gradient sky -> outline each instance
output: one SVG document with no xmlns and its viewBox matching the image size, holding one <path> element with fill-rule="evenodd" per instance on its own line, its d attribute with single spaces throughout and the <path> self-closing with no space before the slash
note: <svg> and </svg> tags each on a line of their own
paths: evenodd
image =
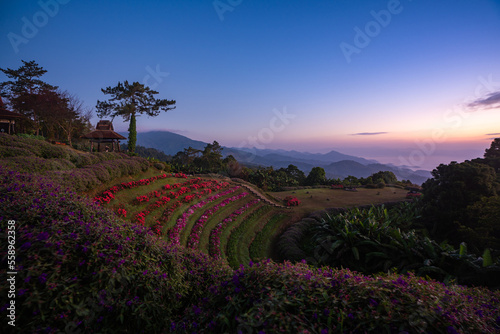
<svg viewBox="0 0 500 334">
<path fill-rule="evenodd" d="M 494 137 L 500 136 L 500 1 L 474 0 L 438 0 L 364 1 L 348 0 L 314 1 L 232 0 L 210 1 L 100 1 L 58 0 L 24 1 L 1 1 L 0 8 L 0 67 L 16 69 L 22 65 L 21 60 L 34 60 L 48 72 L 42 77 L 45 81 L 77 95 L 89 108 L 107 97 L 99 90 L 125 80 L 144 83 L 158 91 L 158 97 L 177 100 L 177 108 L 154 118 L 138 117 L 138 131 L 167 130 L 208 142 L 215 140 L 225 146 L 293 149 L 301 151 L 324 152 L 334 149 L 344 153 L 377 159 L 384 163 L 405 164 L 429 169 L 452 160 L 461 161 L 481 156 Z M 126 131 L 128 126 L 117 118 L 114 122 L 115 130 Z M 6 80 L 2 72 L 0 81 Z"/>
</svg>

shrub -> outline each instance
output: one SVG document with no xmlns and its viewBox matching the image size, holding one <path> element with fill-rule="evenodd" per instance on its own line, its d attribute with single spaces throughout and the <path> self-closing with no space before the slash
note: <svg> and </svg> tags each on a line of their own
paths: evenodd
<svg viewBox="0 0 500 334">
<path fill-rule="evenodd" d="M 231 278 L 209 291 L 209 296 L 187 309 L 185 315 L 171 327 L 181 334 L 202 331 L 213 333 L 246 332 L 261 333 L 415 333 L 419 332 L 438 333 L 494 333 L 498 331 L 499 302 L 500 292 L 491 293 L 487 290 L 457 286 L 447 287 L 438 282 L 422 279 L 412 274 L 404 275 L 391 274 L 374 277 L 360 275 L 347 269 L 337 270 L 328 267 L 316 269 L 302 263 L 293 265 L 288 262 L 279 264 L 266 260 L 235 271 Z"/>
<path fill-rule="evenodd" d="M 94 155 L 89 153 L 83 153 L 81 154 L 75 155 L 70 159 L 75 165 L 75 166 L 79 168 L 87 166 L 99 162 L 98 158 Z"/>
<path fill-rule="evenodd" d="M 34 154 L 26 148 L 16 147 L 0 146 L 0 158 L 14 157 L 17 156 L 29 156 Z"/>
<path fill-rule="evenodd" d="M 22 138 L 26 138 L 30 139 L 37 140 L 45 141 L 46 138 L 44 136 L 38 135 L 28 134 L 25 133 L 21 134 L 17 134 L 18 137 Z"/>
<path fill-rule="evenodd" d="M 157 169 L 160 170 L 160 171 L 165 169 L 165 164 L 164 164 L 160 162 L 154 162 L 153 166 Z"/>
<path fill-rule="evenodd" d="M 313 264 L 348 268 L 368 274 L 387 271 L 393 269 L 400 273 L 406 273 L 411 270 L 423 277 L 429 276 L 448 283 L 455 280 L 461 284 L 482 285 L 497 289 L 500 281 L 500 264 L 482 268 L 482 260 L 470 255 L 464 256 L 450 246 L 438 244 L 427 237 L 422 237 L 413 230 L 404 228 L 415 212 L 412 205 L 405 204 L 399 208 L 395 208 L 390 212 L 383 207 L 373 207 L 368 210 L 352 209 L 335 216 L 327 215 L 311 223 L 309 232 L 312 236 L 312 242 L 316 247 L 307 254 Z"/>
<path fill-rule="evenodd" d="M 27 333 L 82 332 L 114 333 L 119 332 L 159 332 L 168 329 L 173 316 L 181 313 L 192 301 L 200 298 L 210 286 L 225 277 L 229 269 L 221 263 L 210 260 L 207 256 L 171 246 L 159 241 L 148 229 L 119 220 L 109 211 L 101 209 L 67 189 L 53 184 L 48 179 L 40 180 L 30 176 L 2 170 L 0 174 L 0 192 L 6 196 L 0 198 L 1 238 L 6 243 L 8 219 L 15 219 L 16 237 L 16 330 Z M 1 266 L 7 268 L 7 247 L 0 249 Z M 0 292 L 3 296 L 7 295 L 7 284 L 1 284 Z M 2 303 L 0 306 L 5 319 L 7 304 Z"/>
<path fill-rule="evenodd" d="M 41 147 L 41 157 L 46 159 L 55 158 L 69 159 L 70 157 L 69 150 L 60 146 L 54 145 L 47 143 Z"/>
<path fill-rule="evenodd" d="M 287 196 L 286 198 L 285 196 L 284 202 L 286 206 L 297 206 L 301 203 L 300 202 L 297 197 L 293 196 Z"/>
<path fill-rule="evenodd" d="M 11 170 L 15 170 L 20 172 L 37 173 L 44 173 L 48 171 L 57 170 L 70 170 L 75 167 L 70 161 L 63 159 L 45 159 L 30 155 L 31 156 L 19 156 L 8 158 L 0 159 L 0 163 Z"/>
</svg>

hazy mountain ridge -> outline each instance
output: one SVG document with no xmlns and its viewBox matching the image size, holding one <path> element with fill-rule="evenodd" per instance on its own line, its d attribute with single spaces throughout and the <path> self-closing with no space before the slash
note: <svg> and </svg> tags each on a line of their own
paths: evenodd
<svg viewBox="0 0 500 334">
<path fill-rule="evenodd" d="M 286 167 L 291 164 L 295 165 L 307 175 L 313 167 L 323 167 L 328 178 L 344 178 L 350 175 L 357 177 L 367 177 L 379 171 L 391 171 L 396 175 L 399 180 L 408 179 L 417 184 L 425 182 L 431 175 L 429 171 L 421 170 L 414 171 L 408 168 L 399 167 L 392 165 L 382 164 L 376 161 L 341 153 L 333 150 L 325 154 L 317 153 L 299 152 L 294 150 L 288 151 L 281 149 L 276 150 L 268 149 L 224 147 L 223 152 L 224 156 L 233 155 L 238 161 L 244 165 L 253 166 L 271 166 L 274 168 L 279 168 Z M 166 131 L 152 131 L 137 134 L 137 145 L 154 148 L 161 151 L 169 155 L 174 155 L 178 152 L 190 147 L 197 149 L 203 149 L 207 143 L 201 141 L 193 140 L 185 136 Z M 124 136 L 128 136 L 125 132 Z"/>
</svg>

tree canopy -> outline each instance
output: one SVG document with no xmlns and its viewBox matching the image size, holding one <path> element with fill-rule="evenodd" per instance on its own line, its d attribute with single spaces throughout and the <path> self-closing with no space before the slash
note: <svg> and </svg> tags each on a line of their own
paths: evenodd
<svg viewBox="0 0 500 334">
<path fill-rule="evenodd" d="M 485 150 L 484 158 L 489 159 L 493 159 L 500 158 L 500 138 L 495 138 L 488 149 Z"/>
<path fill-rule="evenodd" d="M 40 79 L 47 71 L 40 66 L 34 61 L 26 61 L 22 60 L 23 65 L 16 69 L 6 69 L 0 68 L 0 69 L 10 80 L 0 83 L 0 95 L 8 100 L 7 103 L 13 110 L 27 117 L 26 119 L 32 122 L 21 124 L 26 131 L 30 128 L 34 128 L 38 136 L 43 120 L 42 110 L 44 107 L 42 103 L 48 99 L 39 96 L 43 94 L 47 95 L 53 93 L 59 87 L 50 85 Z"/>
<path fill-rule="evenodd" d="M 6 98 L 8 106 L 14 111 L 26 116 L 18 122 L 21 132 L 43 134 L 50 139 L 66 140 L 70 145 L 73 137 L 88 131 L 91 110 L 84 108 L 82 103 L 76 96 L 64 91 L 60 91 L 57 86 L 50 85 L 40 79 L 47 71 L 40 66 L 34 61 L 22 61 L 23 65 L 16 69 L 0 69 L 10 80 L 0 83 L 0 95 Z"/>
<path fill-rule="evenodd" d="M 167 111 L 175 108 L 176 100 L 161 99 L 157 99 L 153 96 L 159 93 L 138 82 L 129 83 L 127 80 L 122 83 L 120 82 L 114 87 L 110 86 L 100 90 L 106 95 L 110 95 L 107 101 L 97 101 L 96 109 L 98 117 L 104 117 L 109 116 L 113 119 L 118 116 L 122 117 L 125 121 L 129 122 L 129 142 L 128 147 L 129 151 L 134 152 L 135 148 L 136 128 L 135 119 L 137 115 L 144 114 L 153 117 L 158 116 L 161 111 Z"/>
<path fill-rule="evenodd" d="M 326 175 L 325 170 L 321 167 L 316 167 L 312 168 L 306 179 L 306 184 L 311 186 L 324 184 L 326 181 Z"/>
<path fill-rule="evenodd" d="M 424 206 L 423 219 L 426 227 L 437 240 L 449 240 L 457 246 L 460 242 L 466 240 L 473 244 L 472 233 L 478 226 L 478 216 L 471 214 L 470 207 L 484 198 L 497 196 L 496 172 L 492 167 L 484 163 L 466 161 L 462 163 L 453 162 L 447 165 L 442 164 L 432 171 L 432 178 L 423 183 L 423 202 Z M 475 244 L 476 252 L 484 245 Z M 475 248 L 472 244 L 470 248 Z"/>
</svg>

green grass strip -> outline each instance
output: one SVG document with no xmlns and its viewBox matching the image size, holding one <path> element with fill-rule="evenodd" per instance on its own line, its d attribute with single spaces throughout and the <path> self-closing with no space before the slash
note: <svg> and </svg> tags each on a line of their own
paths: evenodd
<svg viewBox="0 0 500 334">
<path fill-rule="evenodd" d="M 249 201 L 255 199 L 255 196 L 247 191 L 248 195 L 236 201 L 232 202 L 216 212 L 205 224 L 201 233 L 200 236 L 198 247 L 199 250 L 209 255 L 209 247 L 210 233 L 217 225 L 219 223 L 233 212 Z"/>
<path fill-rule="evenodd" d="M 264 227 L 258 232 L 254 239 L 251 243 L 249 249 L 249 255 L 252 261 L 257 262 L 263 259 L 270 257 L 270 249 L 276 232 L 280 229 L 281 223 L 289 218 L 288 214 L 282 212 L 274 214 Z"/>
<path fill-rule="evenodd" d="M 229 242 L 232 231 L 236 229 L 239 225 L 246 221 L 257 211 L 267 205 L 261 200 L 259 203 L 252 207 L 241 215 L 236 219 L 229 223 L 226 227 L 222 232 L 220 236 L 220 245 L 221 255 L 220 253 L 221 258 L 227 260 L 227 256 L 226 251 L 228 242 Z"/>
<path fill-rule="evenodd" d="M 232 197 L 239 194 L 245 190 L 240 187 L 236 191 L 221 197 L 212 202 L 208 203 L 202 207 L 197 209 L 189 218 L 185 227 L 180 233 L 180 244 L 186 247 L 189 236 L 194 225 L 199 218 L 203 215 L 205 211 L 221 202 L 225 199 Z M 226 191 L 231 188 L 226 188 L 218 191 L 221 192 Z M 214 194 L 211 195 L 214 196 Z"/>
<path fill-rule="evenodd" d="M 270 205 L 265 205 L 256 211 L 243 222 L 236 228 L 232 232 L 228 241 L 226 251 L 228 262 L 231 267 L 236 268 L 241 264 L 248 264 L 248 261 L 245 263 L 241 256 L 242 240 L 243 236 L 247 230 L 253 230 L 254 227 L 259 224 L 263 216 L 269 213 L 273 209 Z M 248 249 L 245 250 L 248 252 Z M 249 261 L 249 255 L 248 258 Z"/>
</svg>

